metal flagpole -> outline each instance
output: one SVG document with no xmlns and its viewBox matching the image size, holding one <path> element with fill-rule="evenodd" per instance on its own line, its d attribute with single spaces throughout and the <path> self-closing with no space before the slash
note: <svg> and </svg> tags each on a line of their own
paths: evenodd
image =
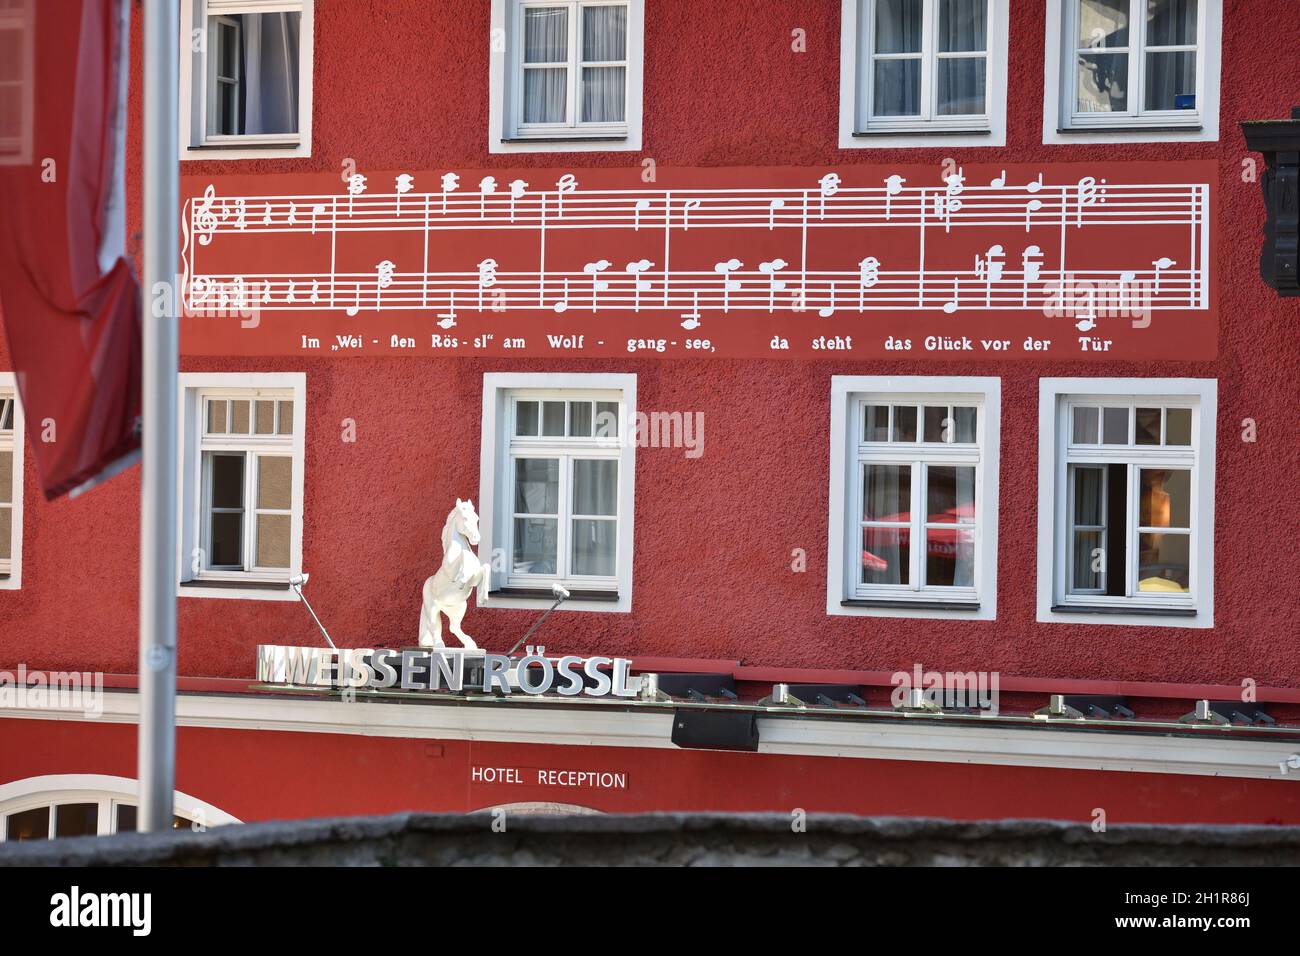
<svg viewBox="0 0 1300 956">
<path fill-rule="evenodd" d="M 176 619 L 177 418 L 179 289 L 174 287 L 178 270 L 179 188 L 178 125 L 179 0 L 152 0 L 144 5 L 143 82 L 143 297 L 142 452 L 138 762 L 139 794 L 138 830 L 145 832 L 172 828 L 175 751 Z"/>
</svg>

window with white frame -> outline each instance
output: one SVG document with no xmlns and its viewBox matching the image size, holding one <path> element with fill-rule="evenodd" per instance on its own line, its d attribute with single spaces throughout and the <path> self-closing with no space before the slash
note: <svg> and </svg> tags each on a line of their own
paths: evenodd
<svg viewBox="0 0 1300 956">
<path fill-rule="evenodd" d="M 1222 0 L 1062 0 L 1060 125 L 1063 129 L 1199 127 L 1217 108 L 1218 50 L 1208 50 L 1211 35 L 1217 37 Z M 1211 11 L 1215 18 L 1215 31 L 1210 30 Z M 1207 82 L 1212 65 L 1215 83 Z"/>
<path fill-rule="evenodd" d="M 33 105 L 32 72 L 33 68 L 33 37 L 31 0 L 0 0 L 0 164 L 29 162 Z"/>
<path fill-rule="evenodd" d="M 881 134 L 936 133 L 994 133 L 1004 137 L 1007 0 L 845 0 L 842 99 L 852 122 L 849 134 L 873 137 Z"/>
<path fill-rule="evenodd" d="M 271 376 L 262 385 L 250 387 L 240 380 L 255 381 L 263 376 L 190 376 L 185 393 L 183 484 L 185 499 L 182 550 L 183 594 L 205 587 L 258 588 L 284 593 L 290 576 L 300 570 L 304 453 L 301 375 Z"/>
<path fill-rule="evenodd" d="M 12 373 L 0 376 L 0 589 L 17 589 L 21 582 L 23 445 L 23 424 Z"/>
<path fill-rule="evenodd" d="M 481 489 L 483 554 L 493 556 L 493 599 L 510 598 L 550 600 L 551 586 L 558 583 L 573 593 L 575 603 L 614 604 L 600 609 L 618 610 L 630 607 L 633 457 L 628 411 L 635 394 L 631 376 L 560 376 L 485 376 L 485 435 L 483 484 Z"/>
<path fill-rule="evenodd" d="M 493 30 L 504 39 L 493 47 L 491 142 L 494 151 L 511 151 L 510 147 L 540 147 L 554 150 L 556 142 L 602 149 L 640 149 L 643 0 L 492 0 Z"/>
<path fill-rule="evenodd" d="M 0 842 L 21 842 L 71 836 L 102 835 L 136 831 L 138 784 L 129 778 L 91 774 L 68 774 L 25 778 L 0 785 Z M 226 812 L 177 791 L 174 795 L 173 829 L 201 830 L 238 821 Z"/>
<path fill-rule="evenodd" d="M 1143 616 L 1193 617 L 1208 611 L 1212 542 L 1213 388 L 1197 381 L 1195 391 L 1098 391 L 1076 379 L 1077 390 L 1056 392 L 1043 398 L 1052 419 L 1044 425 L 1052 444 L 1050 481 L 1043 497 L 1046 511 L 1052 512 L 1049 612 L 1132 614 Z"/>
<path fill-rule="evenodd" d="M 182 63 L 182 150 L 194 159 L 197 150 L 213 151 L 212 156 L 309 155 L 313 0 L 187 0 L 183 7 L 183 35 L 188 38 Z"/>
<path fill-rule="evenodd" d="M 996 527 L 996 413 L 999 395 L 996 380 L 966 380 L 966 391 L 953 379 L 952 390 L 928 390 L 942 380 L 864 379 L 837 376 L 833 382 L 833 447 L 841 450 L 832 460 L 833 543 L 832 576 L 828 597 L 833 614 L 856 608 L 974 612 L 992 612 Z"/>
</svg>

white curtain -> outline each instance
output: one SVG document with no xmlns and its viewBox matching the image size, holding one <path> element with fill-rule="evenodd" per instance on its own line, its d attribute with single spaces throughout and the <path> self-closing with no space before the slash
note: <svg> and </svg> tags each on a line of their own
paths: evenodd
<svg viewBox="0 0 1300 956">
<path fill-rule="evenodd" d="M 523 123 L 565 123 L 568 80 L 568 8 L 556 8 L 526 8 L 524 12 L 524 64 Z M 557 66 L 528 66 L 532 64 L 560 64 Z"/>
<path fill-rule="evenodd" d="M 874 24 L 874 53 L 879 54 L 917 54 L 916 58 L 896 59 L 873 59 L 872 114 L 878 117 L 920 115 L 920 88 L 922 37 L 922 0 L 876 0 Z"/>
<path fill-rule="evenodd" d="M 939 115 L 958 115 L 981 114 L 985 109 L 986 57 L 939 58 L 936 65 L 937 111 Z M 939 53 L 986 51 L 987 47 L 987 20 L 988 0 L 939 0 Z"/>
<path fill-rule="evenodd" d="M 626 8 L 621 6 L 582 7 L 582 58 L 584 63 L 620 63 L 626 61 Z M 611 66 L 583 67 L 582 84 L 582 122 L 623 122 L 625 118 L 625 66 Z"/>
<path fill-rule="evenodd" d="M 281 134 L 298 132 L 298 70 L 300 13 L 246 14 L 242 16 L 244 123 L 241 132 L 245 134 Z"/>
</svg>

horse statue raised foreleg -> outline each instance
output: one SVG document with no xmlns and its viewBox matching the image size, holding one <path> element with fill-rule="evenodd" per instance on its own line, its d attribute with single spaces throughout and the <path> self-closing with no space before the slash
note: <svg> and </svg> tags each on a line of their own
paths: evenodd
<svg viewBox="0 0 1300 956">
<path fill-rule="evenodd" d="M 486 602 L 490 586 L 490 567 L 481 562 L 471 548 L 479 543 L 478 517 L 471 501 L 457 499 L 456 505 L 449 514 L 442 530 L 443 561 L 438 571 L 424 582 L 418 643 L 424 647 L 443 647 L 441 614 L 446 614 L 450 631 L 468 649 L 475 649 L 479 646 L 460 626 L 466 611 L 470 593 L 477 588 L 479 605 Z"/>
</svg>

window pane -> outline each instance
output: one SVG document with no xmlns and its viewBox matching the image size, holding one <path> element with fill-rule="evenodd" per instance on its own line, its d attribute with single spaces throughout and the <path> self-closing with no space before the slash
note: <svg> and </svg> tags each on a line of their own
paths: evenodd
<svg viewBox="0 0 1300 956">
<path fill-rule="evenodd" d="M 1080 48 L 1128 47 L 1129 0 L 1080 0 L 1078 44 Z"/>
<path fill-rule="evenodd" d="M 539 406 L 536 401 L 521 401 L 516 403 L 516 428 L 515 435 L 520 436 L 536 436 L 538 432 L 538 414 Z"/>
<path fill-rule="evenodd" d="M 973 407 L 955 407 L 953 411 L 955 433 L 954 440 L 958 443 L 975 443 L 977 439 L 977 425 L 978 409 Z"/>
<path fill-rule="evenodd" d="M 7 560 L 12 559 L 12 507 L 0 507 L 0 560 Z"/>
<path fill-rule="evenodd" d="M 13 472 L 13 451 L 1 451 L 0 456 L 0 503 L 12 503 L 13 490 L 12 486 Z"/>
<path fill-rule="evenodd" d="M 588 6 L 582 8 L 582 57 L 585 62 L 601 62 L 622 61 L 626 59 L 626 6 Z"/>
<path fill-rule="evenodd" d="M 1160 46 L 1193 45 L 1197 44 L 1197 0 L 1147 0 L 1147 22 L 1146 43 L 1147 47 Z"/>
<path fill-rule="evenodd" d="M 256 562 L 257 567 L 276 568 L 285 568 L 289 567 L 290 549 L 290 531 L 291 515 L 259 514 L 256 519 L 257 527 Z"/>
<path fill-rule="evenodd" d="M 1137 408 L 1136 413 L 1135 441 L 1137 445 L 1159 445 L 1161 441 L 1161 408 Z"/>
<path fill-rule="evenodd" d="M 1192 410 L 1185 408 L 1166 408 L 1165 439 L 1165 445 L 1191 446 L 1191 430 Z"/>
<path fill-rule="evenodd" d="M 3 415 L 0 419 L 0 430 L 8 431 L 12 431 L 14 427 L 14 417 L 15 399 L 9 399 L 4 404 Z"/>
<path fill-rule="evenodd" d="M 927 522 L 970 522 L 975 520 L 975 468 L 971 466 L 929 466 L 926 471 L 927 487 Z"/>
<path fill-rule="evenodd" d="M 281 435 L 293 434 L 294 401 L 279 401 L 279 418 L 278 422 L 277 433 Z"/>
<path fill-rule="evenodd" d="M 576 575 L 611 576 L 615 575 L 615 564 L 617 525 L 616 521 L 580 519 L 573 522 L 573 538 L 572 572 Z"/>
<path fill-rule="evenodd" d="M 7 841 L 43 840 L 49 839 L 50 807 L 38 807 L 32 809 L 7 815 Z"/>
<path fill-rule="evenodd" d="M 1146 72 L 1144 106 L 1146 110 L 1196 109 L 1196 53 L 1191 51 L 1177 52 L 1156 52 L 1146 54 Z"/>
<path fill-rule="evenodd" d="M 211 487 L 210 496 L 211 506 L 215 508 L 243 508 L 244 458 L 243 454 L 211 454 Z"/>
<path fill-rule="evenodd" d="M 515 461 L 515 502 L 514 511 L 519 514 L 537 514 L 554 515 L 558 514 L 559 459 L 520 459 Z"/>
<path fill-rule="evenodd" d="M 606 123 L 624 122 L 625 118 L 625 67 L 584 67 L 582 71 L 582 103 L 581 122 Z"/>
<path fill-rule="evenodd" d="M 985 50 L 987 46 L 986 34 L 987 28 L 986 19 L 988 0 L 939 0 L 939 41 L 938 48 L 940 52 L 965 52 Z"/>
<path fill-rule="evenodd" d="M 208 400 L 208 421 L 207 432 L 215 434 L 224 434 L 227 429 L 227 403 L 225 399 Z"/>
<path fill-rule="evenodd" d="M 1138 591 L 1143 592 L 1158 592 L 1185 593 L 1189 590 L 1190 566 L 1189 535 L 1176 533 L 1144 533 L 1139 535 L 1139 548 Z"/>
<path fill-rule="evenodd" d="M 973 587 L 974 553 L 974 532 L 970 528 L 955 528 L 931 529 L 927 530 L 926 579 L 926 586 Z"/>
<path fill-rule="evenodd" d="M 526 8 L 524 12 L 524 63 L 557 63 L 566 61 L 568 54 L 568 9 L 561 7 L 551 8 Z"/>
<path fill-rule="evenodd" d="M 115 807 L 115 833 L 135 832 L 137 828 L 137 807 L 131 804 L 117 803 Z"/>
<path fill-rule="evenodd" d="M 258 484 L 257 507 L 261 509 L 289 510 L 292 506 L 291 478 L 292 474 L 292 458 L 287 456 L 270 456 L 262 455 L 257 457 L 258 465 Z"/>
<path fill-rule="evenodd" d="M 942 443 L 946 441 L 951 425 L 948 406 L 924 406 L 924 434 L 923 441 L 930 443 Z"/>
<path fill-rule="evenodd" d="M 523 123 L 564 123 L 566 119 L 567 84 L 567 69 L 561 68 L 525 69 Z"/>
<path fill-rule="evenodd" d="M 875 53 L 882 54 L 905 53 L 920 53 L 922 48 L 922 21 L 923 5 L 922 0 L 877 0 L 875 22 Z"/>
<path fill-rule="evenodd" d="M 863 521 L 909 521 L 910 515 L 911 465 L 900 465 L 869 464 L 864 466 L 864 486 Z"/>
<path fill-rule="evenodd" d="M 1104 470 L 1098 467 L 1080 467 L 1076 466 L 1072 468 L 1074 477 L 1074 525 L 1099 527 L 1105 524 L 1102 512 Z"/>
<path fill-rule="evenodd" d="M 219 22 L 215 36 L 218 70 L 221 76 L 237 82 L 218 82 L 219 107 L 211 132 L 229 134 L 292 134 L 298 132 L 300 13 L 293 12 L 229 14 L 221 19 L 237 22 L 238 27 Z"/>
<path fill-rule="evenodd" d="M 573 513 L 583 515 L 606 515 L 613 516 L 617 514 L 618 464 L 616 460 L 574 460 L 573 465 L 574 490 L 573 495 Z"/>
<path fill-rule="evenodd" d="M 243 526 L 243 512 L 222 512 L 211 515 L 211 526 L 209 566 L 215 568 L 243 568 L 242 530 Z"/>
<path fill-rule="evenodd" d="M 910 563 L 909 530 L 905 528 L 864 528 L 863 533 L 862 584 L 910 584 Z"/>
<path fill-rule="evenodd" d="M 939 115 L 979 115 L 985 112 L 985 80 L 986 66 L 984 56 L 937 60 L 937 111 Z"/>
<path fill-rule="evenodd" d="M 1077 112 L 1084 113 L 1126 112 L 1128 108 L 1128 53 L 1110 54 L 1081 54 L 1078 59 Z"/>
<path fill-rule="evenodd" d="M 1073 563 L 1071 590 L 1102 590 L 1102 575 L 1105 565 L 1101 551 L 1102 532 L 1098 531 L 1075 531 L 1074 538 Z"/>
<path fill-rule="evenodd" d="M 1184 470 L 1145 469 L 1140 470 L 1140 527 L 1190 528 L 1190 470 Z"/>
<path fill-rule="evenodd" d="M 596 402 L 595 437 L 602 438 L 616 438 L 619 433 L 619 406 L 617 402 Z"/>
<path fill-rule="evenodd" d="M 267 434 L 274 434 L 274 419 L 275 411 L 274 402 L 260 400 L 255 402 L 254 428 L 256 434 L 262 435 Z"/>
<path fill-rule="evenodd" d="M 593 432 L 592 413 L 592 402 L 570 402 L 570 435 L 576 437 L 591 437 Z"/>
<path fill-rule="evenodd" d="M 1103 409 L 1102 438 L 1103 444 L 1118 445 L 1128 445 L 1128 430 L 1129 408 L 1120 408 L 1108 407 Z"/>
<path fill-rule="evenodd" d="M 542 435 L 548 437 L 557 436 L 562 438 L 565 434 L 565 402 L 559 401 L 547 401 L 542 404 Z"/>
<path fill-rule="evenodd" d="M 556 574 L 557 537 L 557 518 L 515 518 L 514 523 L 513 560 L 512 572 L 519 574 Z"/>
<path fill-rule="evenodd" d="M 893 440 L 897 442 L 915 442 L 917 435 L 917 409 L 913 406 L 895 406 L 893 420 Z"/>
<path fill-rule="evenodd" d="M 917 59 L 874 60 L 873 91 L 873 115 L 881 117 L 919 115 L 921 61 Z"/>
<path fill-rule="evenodd" d="M 865 407 L 864 441 L 871 442 L 887 442 L 889 438 L 889 405 L 870 405 Z"/>
<path fill-rule="evenodd" d="M 98 807 L 96 803 L 61 804 L 55 810 L 55 837 L 97 835 Z"/>
<path fill-rule="evenodd" d="M 249 400 L 232 400 L 231 405 L 231 416 L 230 433 L 243 435 L 249 433 L 249 419 L 250 415 Z"/>
<path fill-rule="evenodd" d="M 1098 440 L 1099 408 L 1087 406 L 1074 406 L 1073 411 L 1073 419 L 1072 440 L 1074 444 L 1096 444 Z"/>
</svg>

